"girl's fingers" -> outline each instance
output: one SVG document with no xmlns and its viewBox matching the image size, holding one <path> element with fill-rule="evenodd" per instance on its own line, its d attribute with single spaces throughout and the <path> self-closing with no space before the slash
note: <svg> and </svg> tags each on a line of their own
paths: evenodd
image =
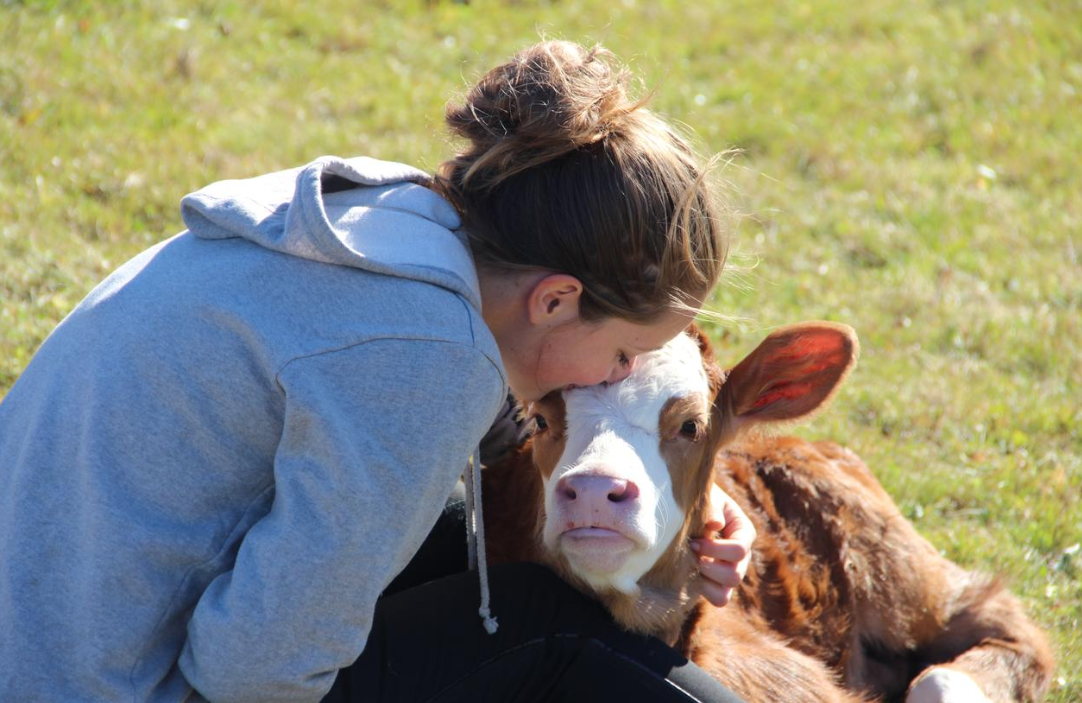
<svg viewBox="0 0 1082 703">
<path fill-rule="evenodd" d="M 753 524 L 736 502 L 715 484 L 711 489 L 705 534 L 710 535 L 714 532 L 720 532 L 723 538 L 739 542 L 750 550 L 756 534 Z"/>
<path fill-rule="evenodd" d="M 717 607 L 725 606 L 730 600 L 734 589 L 739 585 L 747 571 L 752 546 L 757 533 L 750 520 L 735 502 L 716 485 L 712 487 L 707 523 L 704 527 L 704 537 L 691 540 L 691 548 L 700 556 L 699 566 L 702 577 L 701 592 L 705 599 Z M 723 539 L 715 539 L 714 535 L 720 535 Z"/>
<path fill-rule="evenodd" d="M 748 549 L 743 543 L 732 540 L 717 540 L 705 539 L 692 539 L 691 544 L 692 549 L 701 556 L 723 561 L 736 563 L 745 560 L 749 553 Z"/>
<path fill-rule="evenodd" d="M 726 522 L 721 531 L 723 538 L 737 541 L 743 543 L 749 550 L 756 536 L 756 531 L 750 520 L 736 504 L 730 500 L 725 504 L 725 512 Z"/>
<path fill-rule="evenodd" d="M 716 607 L 722 607 L 729 603 L 733 589 L 720 586 L 710 581 L 703 581 L 701 587 L 701 593 L 706 600 Z"/>
<path fill-rule="evenodd" d="M 707 560 L 700 560 L 699 566 L 701 575 L 707 580 L 723 587 L 730 589 L 738 587 L 742 579 L 742 576 L 734 565 L 728 562 L 722 562 Z"/>
</svg>

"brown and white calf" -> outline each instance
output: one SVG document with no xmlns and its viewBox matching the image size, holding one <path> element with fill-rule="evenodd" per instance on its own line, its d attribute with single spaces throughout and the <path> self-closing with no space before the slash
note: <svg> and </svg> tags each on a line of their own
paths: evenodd
<svg viewBox="0 0 1082 703">
<path fill-rule="evenodd" d="M 908 703 L 1040 700 L 1054 670 L 1045 635 L 1026 618 L 1018 602 L 992 579 L 969 572 L 941 557 L 907 522 L 858 456 L 837 445 L 746 431 L 805 419 L 828 400 L 855 363 L 858 342 L 850 327 L 828 323 L 807 323 L 778 330 L 727 374 L 715 365 L 706 338 L 692 329 L 658 351 L 637 359 L 633 375 L 618 384 L 556 392 L 528 408 L 535 435 L 519 452 L 483 473 L 489 560 L 546 563 L 581 590 L 598 598 L 624 627 L 663 638 L 748 701 L 848 701 L 905 699 Z M 748 573 L 731 605 L 720 609 L 706 606 L 697 593 L 698 569 L 687 538 L 701 535 L 711 480 L 736 500 L 754 523 L 758 533 Z"/>
</svg>

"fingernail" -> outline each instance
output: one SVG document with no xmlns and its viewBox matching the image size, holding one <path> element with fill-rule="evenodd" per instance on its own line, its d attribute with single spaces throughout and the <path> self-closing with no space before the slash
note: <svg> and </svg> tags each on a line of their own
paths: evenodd
<svg viewBox="0 0 1082 703">
<path fill-rule="evenodd" d="M 700 543 L 694 540 L 690 542 L 690 546 L 692 550 L 698 553 L 701 549 Z"/>
</svg>

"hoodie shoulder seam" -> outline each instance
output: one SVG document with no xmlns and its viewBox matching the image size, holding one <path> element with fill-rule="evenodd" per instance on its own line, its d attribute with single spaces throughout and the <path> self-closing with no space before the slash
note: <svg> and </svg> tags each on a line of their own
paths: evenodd
<svg viewBox="0 0 1082 703">
<path fill-rule="evenodd" d="M 470 327 L 471 343 L 431 337 L 404 335 L 386 335 L 369 338 L 356 342 L 293 357 L 284 363 L 275 374 L 275 382 L 282 388 L 281 376 L 290 365 L 297 361 L 328 355 L 348 350 L 375 342 L 386 341 L 411 341 L 453 345 L 469 349 L 484 357 L 494 369 L 505 386 L 506 380 L 503 371 L 490 355 L 478 348 L 475 343 L 472 326 L 472 313 L 470 319 L 471 323 Z"/>
<path fill-rule="evenodd" d="M 474 318 L 471 307 L 465 299 L 460 294 L 456 294 L 456 297 L 464 308 L 469 324 L 469 329 L 471 345 L 473 345 L 476 349 L 476 336 L 474 332 Z"/>
</svg>

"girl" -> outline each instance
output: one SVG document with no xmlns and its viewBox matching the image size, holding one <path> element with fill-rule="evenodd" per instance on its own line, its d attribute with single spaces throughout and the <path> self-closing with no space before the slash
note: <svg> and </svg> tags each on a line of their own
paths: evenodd
<svg viewBox="0 0 1082 703">
<path fill-rule="evenodd" d="M 488 73 L 446 120 L 468 146 L 431 176 L 398 163 L 325 157 L 297 170 L 214 184 L 182 200 L 187 231 L 137 256 L 101 283 L 46 340 L 0 409 L 0 700 L 319 701 L 341 670 L 365 652 L 331 695 L 335 700 L 509 698 L 511 691 L 572 697 L 620 696 L 723 700 L 727 694 L 660 644 L 619 633 L 603 613 L 535 566 L 493 572 L 493 609 L 505 620 L 495 636 L 483 629 L 463 573 L 385 597 L 374 622 L 377 599 L 429 535 L 465 463 L 502 409 L 508 387 L 525 403 L 568 386 L 620 381 L 638 354 L 659 347 L 688 325 L 719 276 L 727 247 L 701 167 L 682 138 L 624 92 L 625 77 L 600 49 L 546 41 Z M 717 493 L 713 508 L 731 539 L 702 542 L 707 593 L 720 606 L 739 580 L 754 531 L 735 505 Z M 422 614 L 442 639 L 418 649 L 410 686 L 390 684 L 394 654 L 414 645 L 391 636 L 414 631 L 405 621 Z M 499 687 L 520 669 L 554 685 Z"/>
</svg>

